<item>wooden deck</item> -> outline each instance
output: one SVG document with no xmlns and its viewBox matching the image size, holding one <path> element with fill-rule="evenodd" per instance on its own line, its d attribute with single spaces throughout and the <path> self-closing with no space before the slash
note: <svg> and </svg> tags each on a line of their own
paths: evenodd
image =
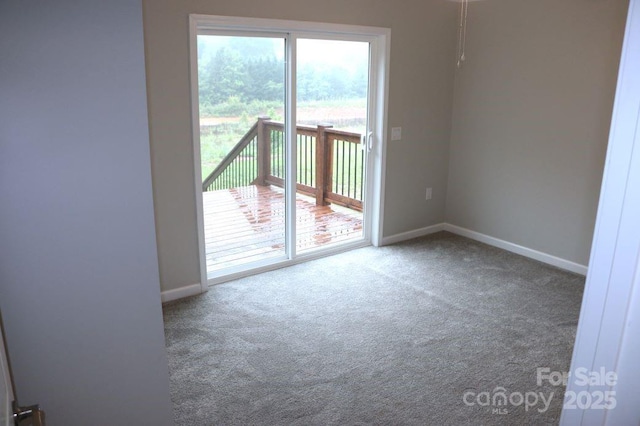
<svg viewBox="0 0 640 426">
<path fill-rule="evenodd" d="M 283 189 L 272 186 L 262 186 L 252 185 L 233 189 L 203 192 L 203 199 L 207 271 L 209 275 L 217 270 L 248 262 L 283 254 L 285 249 L 285 201 Z M 326 245 L 362 238 L 362 213 L 339 206 L 317 206 L 313 198 L 297 194 L 296 199 L 296 228 L 297 234 L 296 249 L 298 253 Z"/>
</svg>

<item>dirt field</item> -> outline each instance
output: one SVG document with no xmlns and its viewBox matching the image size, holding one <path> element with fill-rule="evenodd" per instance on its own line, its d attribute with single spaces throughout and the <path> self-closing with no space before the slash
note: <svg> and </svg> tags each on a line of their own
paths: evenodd
<svg viewBox="0 0 640 426">
<path fill-rule="evenodd" d="M 333 121 L 341 122 L 364 121 L 366 118 L 366 109 L 352 106 L 332 106 L 330 107 L 300 107 L 297 109 L 296 116 L 298 122 L 323 122 L 330 123 Z M 234 123 L 240 121 L 240 117 L 201 117 L 200 122 L 200 126 L 212 126 L 225 123 Z M 284 116 L 284 110 L 276 110 L 276 114 L 280 116 Z"/>
</svg>

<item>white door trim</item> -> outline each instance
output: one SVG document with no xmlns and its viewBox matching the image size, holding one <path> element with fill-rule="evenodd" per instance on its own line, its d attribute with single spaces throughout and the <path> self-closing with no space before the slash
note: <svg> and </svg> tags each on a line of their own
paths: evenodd
<svg viewBox="0 0 640 426">
<path fill-rule="evenodd" d="M 640 407 L 637 403 L 637 385 L 640 375 L 636 359 L 633 364 L 627 363 L 628 355 L 640 345 L 640 338 L 637 334 L 638 326 L 632 319 L 639 316 L 640 306 L 632 304 L 633 292 L 640 292 L 640 196 L 640 96 L 640 0 L 631 0 L 621 59 L 607 154 L 591 255 L 571 366 L 571 376 L 567 385 L 567 395 L 585 396 L 575 408 L 564 407 L 560 422 L 564 426 L 583 424 L 594 425 L 638 424 L 640 420 Z M 588 372 L 617 372 L 619 382 L 600 386 L 583 384 L 576 372 L 580 367 Z M 599 409 L 583 405 L 585 400 L 592 400 L 608 391 L 609 398 L 613 397 L 617 405 L 613 410 Z M 620 391 L 617 395 L 609 393 Z"/>
<path fill-rule="evenodd" d="M 201 293 L 208 291 L 208 284 L 206 266 L 206 252 L 204 226 L 202 185 L 202 172 L 199 133 L 195 131 L 199 128 L 199 103 L 198 80 L 197 38 L 199 21 L 197 20 L 195 15 L 189 15 L 189 47 L 190 67 L 189 74 L 191 94 L 192 142 L 194 165 L 194 180 L 196 200 L 196 216 L 198 243 L 200 278 Z"/>
</svg>

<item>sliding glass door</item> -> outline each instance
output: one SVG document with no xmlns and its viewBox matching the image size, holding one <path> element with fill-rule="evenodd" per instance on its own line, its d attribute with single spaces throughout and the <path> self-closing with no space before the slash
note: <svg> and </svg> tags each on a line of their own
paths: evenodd
<svg viewBox="0 0 640 426">
<path fill-rule="evenodd" d="M 299 38 L 296 47 L 296 76 L 297 168 L 298 192 L 308 197 L 299 196 L 296 205 L 297 228 L 296 243 L 298 254 L 346 242 L 362 240 L 365 205 L 367 150 L 363 142 L 367 133 L 369 70 L 369 55 L 370 47 L 368 42 L 315 38 Z"/>
<path fill-rule="evenodd" d="M 220 271 L 228 270 L 259 261 L 286 256 L 286 198 L 285 111 L 285 37 L 251 36 L 205 32 L 197 36 L 199 131 L 203 209 L 207 275 L 214 276 Z"/>
<path fill-rule="evenodd" d="M 198 174 L 196 183 L 200 198 L 199 216 L 202 261 L 206 264 L 206 279 L 213 282 L 251 270 L 349 246 L 369 244 L 368 218 L 371 166 L 370 156 L 375 125 L 371 106 L 375 105 L 371 37 L 360 35 L 327 36 L 320 33 L 267 30 L 263 27 L 215 25 L 226 18 L 192 17 L 192 69 L 194 105 L 194 143 Z"/>
</svg>

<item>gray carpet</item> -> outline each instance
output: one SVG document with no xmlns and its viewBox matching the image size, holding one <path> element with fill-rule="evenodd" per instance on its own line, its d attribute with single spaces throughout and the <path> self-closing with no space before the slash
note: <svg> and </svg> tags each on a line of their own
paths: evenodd
<svg viewBox="0 0 640 426">
<path fill-rule="evenodd" d="M 215 286 L 207 294 L 164 306 L 164 318 L 175 419 L 178 425 L 493 425 L 556 424 L 560 416 L 563 387 L 536 384 L 536 367 L 547 367 L 554 371 L 568 371 L 585 278 L 464 238 L 444 232 L 388 247 L 362 249 Z M 529 392 L 542 393 L 547 401 L 554 392 L 547 410 L 543 401 L 525 408 L 518 397 Z M 498 405 L 501 399 L 491 400 L 501 386 L 513 403 Z"/>
</svg>

